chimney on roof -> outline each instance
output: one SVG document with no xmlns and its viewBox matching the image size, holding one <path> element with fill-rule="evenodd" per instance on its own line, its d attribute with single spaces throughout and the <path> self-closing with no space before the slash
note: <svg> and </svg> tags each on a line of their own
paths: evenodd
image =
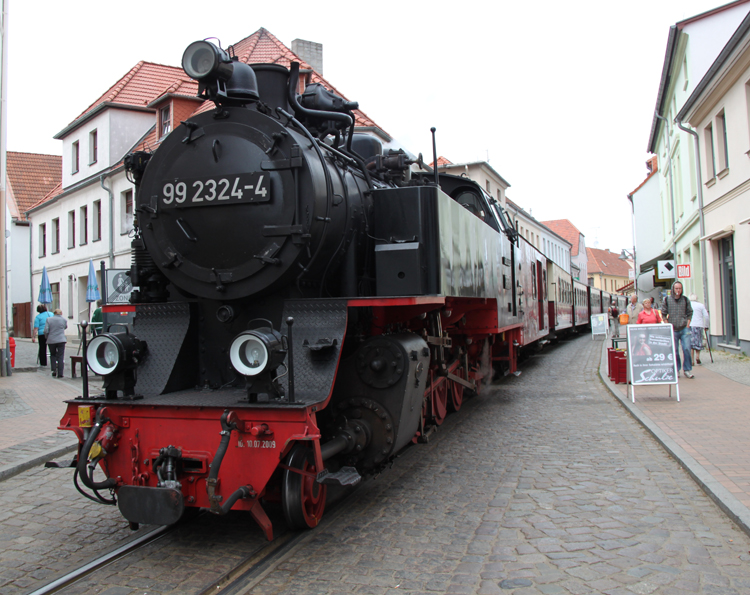
<svg viewBox="0 0 750 595">
<path fill-rule="evenodd" d="M 646 163 L 649 173 L 653 173 L 656 169 L 657 165 L 657 156 L 652 156 L 652 157 L 648 159 Z"/>
<path fill-rule="evenodd" d="M 292 40 L 292 51 L 303 60 L 309 64 L 318 74 L 323 75 L 323 44 L 299 39 Z"/>
</svg>

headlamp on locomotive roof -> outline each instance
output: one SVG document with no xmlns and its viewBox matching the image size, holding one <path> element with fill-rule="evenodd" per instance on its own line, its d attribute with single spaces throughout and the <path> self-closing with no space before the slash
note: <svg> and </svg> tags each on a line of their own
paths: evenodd
<svg viewBox="0 0 750 595">
<path fill-rule="evenodd" d="M 230 348 L 230 359 L 233 366 L 239 373 L 245 376 L 256 376 L 266 371 L 272 371 L 282 364 L 287 350 L 283 347 L 281 334 L 268 327 L 263 327 L 257 329 L 245 331 L 235 338 Z"/>
<path fill-rule="evenodd" d="M 218 103 L 224 102 L 241 104 L 259 98 L 255 73 L 249 65 L 239 61 L 236 56 L 230 56 L 228 52 L 207 41 L 196 41 L 189 45 L 183 54 L 182 66 L 187 75 L 200 83 L 199 96 L 207 92 L 209 98 Z"/>
</svg>

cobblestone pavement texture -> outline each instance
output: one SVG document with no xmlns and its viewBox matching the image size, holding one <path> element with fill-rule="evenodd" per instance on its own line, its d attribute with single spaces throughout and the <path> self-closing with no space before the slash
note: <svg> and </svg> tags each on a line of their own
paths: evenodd
<svg viewBox="0 0 750 595">
<path fill-rule="evenodd" d="M 706 365 L 709 353 L 702 351 L 702 365 L 693 367 L 694 379 L 679 376 L 680 403 L 675 402 L 676 388 L 671 389 L 671 399 L 668 386 L 637 386 L 635 392 L 635 405 L 627 404 L 644 414 L 746 508 L 750 507 L 750 380 L 750 359 L 721 352 L 714 352 L 715 365 L 723 371 L 717 374 L 714 366 Z M 629 399 L 626 384 L 611 385 L 622 399 Z M 745 377 L 749 382 L 741 382 Z"/>
<path fill-rule="evenodd" d="M 601 344 L 583 337 L 560 345 L 532 359 L 520 377 L 509 377 L 466 404 L 461 414 L 452 416 L 430 444 L 415 446 L 390 469 L 361 488 L 345 510 L 325 521 L 248 592 L 256 593 L 543 593 L 602 593 L 614 595 L 638 593 L 741 593 L 750 590 L 750 539 L 738 530 L 652 437 L 614 401 L 597 377 Z M 70 470 L 33 469 L 0 483 L 0 593 L 28 593 L 55 576 L 132 537 L 116 510 L 87 502 L 73 490 Z M 234 513 L 193 524 L 178 539 L 164 538 L 132 558 L 111 565 L 65 593 L 99 593 L 121 595 L 198 592 L 262 541 L 259 530 L 245 514 Z"/>
<path fill-rule="evenodd" d="M 476 593 L 561 594 L 604 593 L 608 595 L 711 593 L 738 594 L 750 590 L 750 539 L 729 520 L 652 437 L 615 402 L 597 377 L 601 344 L 583 336 L 533 359 L 519 378 L 510 378 L 475 400 L 451 431 L 427 446 L 407 464 L 393 467 L 400 477 L 379 487 L 376 481 L 348 512 L 328 525 L 253 588 L 252 593 Z"/>
<path fill-rule="evenodd" d="M 80 366 L 75 379 L 71 378 L 70 356 L 77 354 L 77 345 L 71 344 L 66 348 L 65 379 L 52 378 L 48 367 L 39 367 L 36 362 L 38 345 L 27 339 L 16 339 L 16 366 L 12 376 L 0 378 L 0 479 L 16 472 L 31 463 L 43 464 L 44 460 L 59 456 L 62 451 L 71 450 L 77 441 L 73 433 L 68 431 L 58 431 L 57 426 L 65 410 L 64 400 L 74 398 L 82 393 Z M 100 378 L 90 377 L 89 387 L 92 392 L 100 392 L 102 385 Z"/>
<path fill-rule="evenodd" d="M 726 377 L 734 381 L 750 387 L 750 357 L 739 354 L 735 354 L 724 351 L 713 351 L 710 355 L 706 349 L 701 352 L 701 363 L 699 366 Z M 713 356 L 713 362 L 710 360 Z"/>
</svg>

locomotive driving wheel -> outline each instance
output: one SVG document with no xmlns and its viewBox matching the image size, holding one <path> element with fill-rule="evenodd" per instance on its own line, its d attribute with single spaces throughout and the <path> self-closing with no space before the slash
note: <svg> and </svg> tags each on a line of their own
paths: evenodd
<svg viewBox="0 0 750 595">
<path fill-rule="evenodd" d="M 459 411 L 463 402 L 464 390 L 464 386 L 460 383 L 456 381 L 451 381 L 451 405 L 453 411 Z M 454 375 L 464 379 L 466 379 L 466 373 L 462 367 L 459 367 L 454 371 Z"/>
<path fill-rule="evenodd" d="M 325 508 L 326 492 L 326 486 L 317 483 L 316 476 L 320 470 L 315 467 L 312 450 L 301 444 L 296 444 L 286 460 L 286 465 L 289 469 L 284 469 L 282 483 L 282 505 L 286 521 L 291 529 L 300 529 L 315 528 L 320 521 Z"/>
<path fill-rule="evenodd" d="M 433 419 L 436 425 L 441 425 L 445 419 L 447 414 L 448 398 L 448 381 L 441 381 L 432 389 L 432 413 Z"/>
</svg>

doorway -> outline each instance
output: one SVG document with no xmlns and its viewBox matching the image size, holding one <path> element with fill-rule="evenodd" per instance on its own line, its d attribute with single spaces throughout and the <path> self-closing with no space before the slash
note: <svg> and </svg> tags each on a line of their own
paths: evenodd
<svg viewBox="0 0 750 595">
<path fill-rule="evenodd" d="M 722 311 L 724 334 L 724 342 L 727 344 L 738 344 L 737 317 L 736 291 L 735 284 L 735 269 L 733 245 L 733 235 L 719 240 L 719 262 L 720 266 Z"/>
</svg>

